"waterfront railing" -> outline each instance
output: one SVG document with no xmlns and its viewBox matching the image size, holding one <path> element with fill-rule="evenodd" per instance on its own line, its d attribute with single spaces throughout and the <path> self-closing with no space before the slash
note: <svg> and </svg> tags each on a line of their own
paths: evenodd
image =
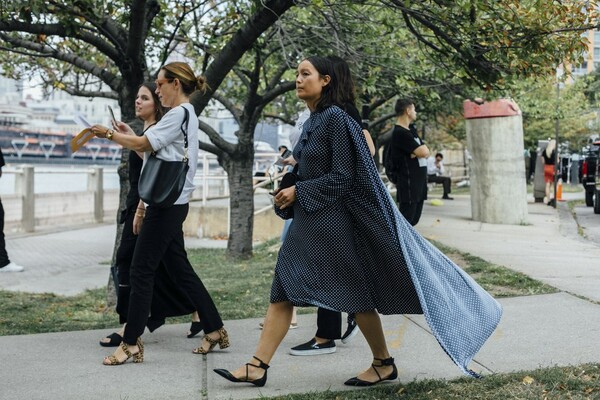
<svg viewBox="0 0 600 400">
<path fill-rule="evenodd" d="M 5 232 L 33 232 L 40 229 L 60 225 L 107 222 L 115 218 L 119 203 L 119 178 L 117 172 L 117 165 L 71 165 L 9 164 L 2 169 L 3 175 L 0 179 L 0 193 L 5 211 Z M 205 206 L 210 199 L 227 199 L 230 192 L 226 173 L 218 163 L 215 155 L 203 153 L 199 157 L 197 171 L 194 180 L 196 188 L 192 195 L 192 200 Z M 254 169 L 256 189 L 260 190 L 269 184 L 268 180 L 277 179 L 276 172 L 271 175 L 262 173 L 271 167 L 279 154 L 273 153 L 256 153 Z"/>
</svg>

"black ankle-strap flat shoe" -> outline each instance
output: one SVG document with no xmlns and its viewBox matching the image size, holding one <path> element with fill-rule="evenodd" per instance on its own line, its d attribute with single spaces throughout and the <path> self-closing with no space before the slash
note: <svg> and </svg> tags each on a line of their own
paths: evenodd
<svg viewBox="0 0 600 400">
<path fill-rule="evenodd" d="M 371 386 L 387 380 L 393 380 L 397 379 L 398 375 L 397 368 L 394 363 L 394 360 L 392 357 L 385 359 L 374 358 L 374 360 L 379 361 L 379 365 L 372 364 L 371 366 L 376 373 L 379 379 L 373 382 L 367 381 L 354 377 L 346 381 L 344 384 L 350 386 Z M 391 374 L 386 377 L 382 378 L 377 369 L 384 366 L 394 366 Z"/>
<path fill-rule="evenodd" d="M 237 378 L 231 374 L 228 370 L 222 369 L 214 369 L 213 371 L 219 375 L 232 382 L 237 383 L 250 383 L 254 385 L 259 387 L 263 387 L 266 383 L 267 379 L 267 370 L 270 366 L 255 356 L 252 357 L 261 363 L 257 365 L 250 363 L 246 363 L 246 379 L 241 379 Z M 251 380 L 248 379 L 248 370 L 249 366 L 263 369 L 264 373 L 262 377 L 257 379 Z"/>
</svg>

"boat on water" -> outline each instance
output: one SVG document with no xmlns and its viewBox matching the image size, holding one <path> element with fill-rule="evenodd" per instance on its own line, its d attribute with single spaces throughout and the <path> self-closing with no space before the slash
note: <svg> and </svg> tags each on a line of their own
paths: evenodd
<svg viewBox="0 0 600 400">
<path fill-rule="evenodd" d="M 0 109 L 0 147 L 7 162 L 32 163 L 63 163 L 67 164 L 106 163 L 117 163 L 121 155 L 121 147 L 111 142 L 101 139 L 93 138 L 75 153 L 71 151 L 71 139 L 76 135 L 51 126 L 51 124 L 44 125 L 43 121 L 32 119 L 30 115 L 23 111 L 23 107 L 3 105 Z"/>
<path fill-rule="evenodd" d="M 58 131 L 35 131 L 12 126 L 0 126 L 0 145 L 5 158 L 11 161 L 26 162 L 39 160 L 40 162 L 81 160 L 95 162 L 105 161 L 118 162 L 121 154 L 121 147 L 102 139 L 94 138 L 76 152 L 72 152 L 70 144 L 73 135 Z"/>
</svg>

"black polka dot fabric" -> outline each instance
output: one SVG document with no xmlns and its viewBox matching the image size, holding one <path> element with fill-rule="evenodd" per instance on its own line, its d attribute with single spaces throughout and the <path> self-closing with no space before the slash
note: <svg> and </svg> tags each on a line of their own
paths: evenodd
<svg viewBox="0 0 600 400">
<path fill-rule="evenodd" d="M 423 313 L 437 340 L 453 361 L 467 374 L 477 375 L 468 369 L 468 364 L 499 323 L 502 311 L 500 305 L 469 276 L 426 240 L 403 218 L 379 176 L 360 126 L 335 105 L 320 112 L 314 112 L 305 123 L 301 137 L 294 150 L 300 180 L 296 186 L 297 199 L 293 206 L 293 221 L 278 256 L 271 292 L 271 302 L 290 301 L 296 306 L 314 306 L 351 313 L 377 309 L 380 314 L 418 314 Z M 276 208 L 276 213 L 283 217 L 290 217 L 290 212 Z"/>
</svg>

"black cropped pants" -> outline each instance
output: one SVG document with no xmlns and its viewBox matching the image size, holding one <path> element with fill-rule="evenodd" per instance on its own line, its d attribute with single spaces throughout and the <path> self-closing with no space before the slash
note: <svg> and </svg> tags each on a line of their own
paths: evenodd
<svg viewBox="0 0 600 400">
<path fill-rule="evenodd" d="M 315 335 L 317 337 L 330 340 L 335 340 L 341 338 L 341 333 L 342 323 L 341 312 L 329 310 L 324 308 L 318 308 L 317 317 L 317 331 Z"/>
<path fill-rule="evenodd" d="M 182 227 L 190 206 L 186 204 L 165 208 L 147 207 L 145 216 L 141 231 L 138 237 L 131 265 L 130 278 L 131 289 L 127 324 L 125 328 L 124 342 L 133 346 L 144 331 L 151 307 L 155 275 L 161 259 L 169 276 L 186 295 L 199 313 L 206 333 L 212 332 L 222 327 L 223 323 L 218 311 L 210 295 L 189 262 L 185 248 Z"/>
</svg>

